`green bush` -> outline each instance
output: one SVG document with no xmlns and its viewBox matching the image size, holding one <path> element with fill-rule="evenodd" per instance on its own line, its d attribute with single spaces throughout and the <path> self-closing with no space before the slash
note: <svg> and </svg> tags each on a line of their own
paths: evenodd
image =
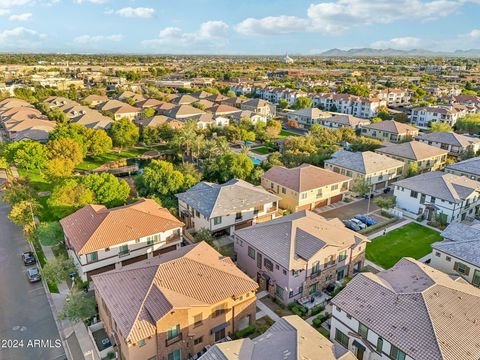
<svg viewBox="0 0 480 360">
<path fill-rule="evenodd" d="M 311 308 L 310 313 L 311 316 L 317 315 L 318 314 L 324 310 L 326 308 L 322 305 L 318 305 Z"/>
<path fill-rule="evenodd" d="M 323 315 L 320 315 L 314 318 L 312 322 L 312 325 L 316 328 L 322 327 L 321 326 L 321 324 L 328 320 L 330 316 L 327 314 Z"/>
<path fill-rule="evenodd" d="M 236 333 L 235 331 L 234 337 L 235 339 L 239 339 L 247 337 L 252 334 L 256 331 L 256 327 L 254 325 L 250 325 L 245 328 L 237 331 Z"/>
<path fill-rule="evenodd" d="M 308 309 L 305 307 L 295 302 L 293 302 L 288 304 L 288 309 L 294 313 L 295 314 L 301 317 L 305 316 L 308 312 Z"/>
</svg>

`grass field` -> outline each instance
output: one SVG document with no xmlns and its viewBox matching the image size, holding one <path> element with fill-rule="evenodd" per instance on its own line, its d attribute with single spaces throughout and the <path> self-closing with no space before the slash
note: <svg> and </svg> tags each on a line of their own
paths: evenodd
<svg viewBox="0 0 480 360">
<path fill-rule="evenodd" d="M 299 134 L 285 130 L 282 129 L 280 133 L 277 137 L 279 139 L 280 139 L 290 136 L 300 136 Z"/>
<path fill-rule="evenodd" d="M 53 186 L 49 181 L 44 178 L 40 171 L 36 170 L 29 170 L 18 168 L 18 172 L 20 176 L 26 177 L 30 180 L 35 191 L 39 192 L 50 191 L 52 190 Z"/>
<path fill-rule="evenodd" d="M 394 230 L 384 235 L 374 239 L 367 245 L 366 252 L 366 258 L 371 261 L 387 269 L 390 268 L 403 257 L 410 257 L 419 259 L 431 252 L 431 244 L 442 240 L 439 232 L 415 223 L 410 223 L 402 227 Z"/>
<path fill-rule="evenodd" d="M 270 148 L 266 146 L 261 146 L 259 147 L 253 148 L 250 150 L 254 153 L 262 155 L 266 155 L 274 151 Z"/>
<path fill-rule="evenodd" d="M 90 171 L 95 169 L 99 167 L 108 162 L 115 161 L 127 158 L 137 157 L 150 150 L 146 148 L 142 148 L 140 149 L 133 149 L 127 150 L 120 152 L 112 151 L 108 153 L 95 157 L 88 157 L 80 164 L 75 169 L 85 171 Z"/>
</svg>

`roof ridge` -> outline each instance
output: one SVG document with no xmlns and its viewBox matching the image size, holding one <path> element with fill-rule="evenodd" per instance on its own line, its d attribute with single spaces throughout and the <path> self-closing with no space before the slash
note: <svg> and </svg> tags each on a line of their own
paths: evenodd
<svg viewBox="0 0 480 360">
<path fill-rule="evenodd" d="M 421 292 L 422 304 L 423 304 L 428 315 L 428 320 L 433 332 L 434 336 L 434 342 L 436 346 L 438 349 L 439 354 L 441 355 L 442 359 L 438 359 L 440 360 L 444 359 L 444 355 L 442 349 L 439 344 L 438 341 L 438 335 L 436 329 L 432 320 L 432 315 L 429 310 L 429 308 L 427 305 L 425 297 L 425 292 L 423 291 Z M 436 285 L 435 282 L 434 285 Z"/>
</svg>

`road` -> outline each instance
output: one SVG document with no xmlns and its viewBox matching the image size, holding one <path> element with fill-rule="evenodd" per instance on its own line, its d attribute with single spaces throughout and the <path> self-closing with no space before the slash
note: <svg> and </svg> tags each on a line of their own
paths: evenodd
<svg viewBox="0 0 480 360">
<path fill-rule="evenodd" d="M 10 208 L 0 200 L 0 360 L 46 360 L 65 359 L 65 352 L 62 346 L 56 325 L 43 287 L 41 282 L 30 284 L 26 277 L 26 268 L 21 259 L 21 253 L 30 249 L 24 239 L 21 229 L 10 222 L 7 217 Z"/>
</svg>

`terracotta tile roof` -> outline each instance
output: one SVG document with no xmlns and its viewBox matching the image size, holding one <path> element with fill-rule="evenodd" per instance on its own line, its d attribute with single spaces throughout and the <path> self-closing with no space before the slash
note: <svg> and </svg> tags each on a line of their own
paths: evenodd
<svg viewBox="0 0 480 360">
<path fill-rule="evenodd" d="M 213 106 L 208 109 L 207 110 L 215 114 L 216 115 L 223 115 L 235 113 L 240 111 L 239 109 L 228 105 L 216 105 L 214 106 Z"/>
<path fill-rule="evenodd" d="M 315 189 L 325 186 L 351 180 L 351 178 L 331 171 L 307 164 L 302 165 L 291 169 L 279 166 L 275 166 L 268 170 L 262 177 L 294 191 L 299 192 Z"/>
<path fill-rule="evenodd" d="M 170 102 L 175 104 L 178 105 L 185 105 L 193 103 L 199 100 L 195 97 L 187 94 L 185 95 L 180 95 L 170 101 Z"/>
<path fill-rule="evenodd" d="M 413 359 L 418 360 L 478 360 L 480 356 L 480 289 L 474 287 L 462 279 L 452 277 L 411 258 L 403 258 L 393 268 L 375 274 L 369 273 L 361 273 L 354 277 L 346 287 L 331 302 L 337 306 L 387 341 L 393 344 Z"/>
<path fill-rule="evenodd" d="M 175 251 L 116 270 L 97 275 L 92 277 L 95 288 L 107 306 L 121 333 L 129 341 L 134 342 L 155 334 L 155 324 L 166 314 L 176 308 L 182 308 L 196 306 L 209 306 L 214 305 L 228 298 L 241 296 L 258 288 L 258 284 L 237 268 L 230 258 L 224 257 L 206 243 L 202 242 L 197 244 L 180 248 Z"/>
<path fill-rule="evenodd" d="M 383 121 L 376 123 L 372 123 L 369 125 L 363 125 L 362 127 L 376 130 L 388 132 L 399 135 L 406 134 L 411 134 L 418 133 L 418 129 L 410 125 L 398 122 L 391 120 Z"/>
<path fill-rule="evenodd" d="M 411 160 L 418 161 L 434 157 L 448 154 L 448 150 L 446 150 L 420 142 L 416 141 L 412 141 L 404 143 L 396 144 L 390 144 L 390 145 L 376 150 L 378 153 L 390 155 L 397 156 Z"/>
<path fill-rule="evenodd" d="M 59 221 L 60 222 L 67 238 L 77 254 L 85 254 L 147 236 L 165 231 L 182 227 L 183 223 L 170 214 L 168 210 L 161 207 L 154 201 L 149 199 L 142 199 L 133 204 L 115 208 L 108 209 L 102 205 L 88 205 Z"/>
</svg>

